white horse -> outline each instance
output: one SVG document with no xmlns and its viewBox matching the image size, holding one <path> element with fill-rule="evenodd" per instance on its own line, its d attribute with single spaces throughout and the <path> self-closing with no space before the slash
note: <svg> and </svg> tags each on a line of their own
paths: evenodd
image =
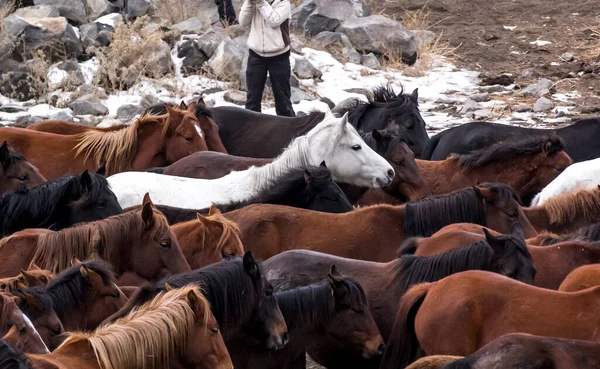
<svg viewBox="0 0 600 369">
<path fill-rule="evenodd" d="M 573 164 L 568 167 L 539 193 L 533 198 L 531 206 L 543 205 L 547 200 L 565 193 L 585 189 L 593 189 L 600 184 L 600 158 L 584 161 Z"/>
<path fill-rule="evenodd" d="M 271 163 L 260 167 L 252 167 L 243 171 L 232 172 L 226 176 L 214 180 L 177 177 L 145 172 L 124 172 L 109 177 L 108 181 L 120 204 L 123 208 L 141 204 L 144 194 L 149 193 L 154 203 L 182 208 L 195 209 L 207 208 L 212 204 L 225 204 L 245 200 L 268 188 L 281 177 L 294 170 L 311 166 L 317 166 L 324 161 L 335 180 L 363 187 L 383 187 L 390 184 L 394 176 L 394 171 L 390 164 L 365 144 L 354 127 L 348 123 L 347 114 L 339 119 L 328 113 L 322 122 L 317 125 L 305 135 L 294 139 L 284 152 Z"/>
</svg>

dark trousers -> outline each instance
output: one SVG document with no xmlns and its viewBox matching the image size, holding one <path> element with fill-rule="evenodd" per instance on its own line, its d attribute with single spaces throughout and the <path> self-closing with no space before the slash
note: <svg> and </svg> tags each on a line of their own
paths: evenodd
<svg viewBox="0 0 600 369">
<path fill-rule="evenodd" d="M 235 10 L 232 4 L 232 0 L 214 0 L 218 8 L 219 19 L 222 21 L 226 21 L 230 26 L 236 22 L 236 15 Z"/>
<path fill-rule="evenodd" d="M 295 116 L 291 101 L 291 92 L 290 81 L 291 70 L 289 58 L 290 56 L 290 50 L 280 55 L 272 57 L 263 57 L 250 50 L 248 60 L 246 73 L 247 95 L 246 109 L 261 112 L 261 104 L 268 71 L 275 101 L 276 111 L 277 115 L 284 116 Z"/>
</svg>

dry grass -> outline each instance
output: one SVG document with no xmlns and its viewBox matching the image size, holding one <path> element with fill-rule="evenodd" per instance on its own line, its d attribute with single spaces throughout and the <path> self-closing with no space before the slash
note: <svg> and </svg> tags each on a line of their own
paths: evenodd
<svg viewBox="0 0 600 369">
<path fill-rule="evenodd" d="M 5 2 L 0 5 L 0 30 L 2 30 L 2 23 L 6 17 L 7 17 L 16 9 L 17 5 L 17 1 L 15 0 L 6 0 Z"/>
<path fill-rule="evenodd" d="M 197 9 L 198 5 L 197 1 L 193 0 L 152 0 L 151 3 L 154 14 L 159 16 L 171 24 L 175 24 L 181 22 L 198 15 Z"/>
</svg>

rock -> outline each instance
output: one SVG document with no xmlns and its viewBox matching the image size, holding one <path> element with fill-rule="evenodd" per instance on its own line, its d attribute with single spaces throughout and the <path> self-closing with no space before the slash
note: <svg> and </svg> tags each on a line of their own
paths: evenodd
<svg viewBox="0 0 600 369">
<path fill-rule="evenodd" d="M 86 95 L 79 98 L 72 102 L 69 106 L 73 111 L 75 115 L 105 115 L 109 113 L 108 109 L 99 98 L 93 95 Z"/>
<path fill-rule="evenodd" d="M 165 75 L 173 72 L 174 66 L 171 56 L 171 49 L 168 43 L 160 39 L 158 42 L 149 47 L 147 55 L 152 58 L 153 66 L 155 62 L 157 67 L 157 72 L 162 75 Z"/>
<path fill-rule="evenodd" d="M 504 91 L 506 89 L 501 85 L 492 85 L 488 86 L 480 86 L 479 89 L 482 93 L 495 93 Z"/>
<path fill-rule="evenodd" d="M 341 45 L 342 41 L 341 38 L 342 34 L 338 32 L 324 31 L 318 34 L 312 39 L 310 41 L 313 46 L 320 48 L 324 48 L 339 44 Z"/>
<path fill-rule="evenodd" d="M 25 128 L 31 123 L 29 123 L 31 116 L 29 115 L 25 115 L 17 118 L 12 126 L 14 127 Z"/>
<path fill-rule="evenodd" d="M 48 71 L 48 86 L 50 90 L 65 89 L 73 89 L 85 83 L 85 78 L 77 62 L 73 60 L 59 63 L 50 67 Z"/>
<path fill-rule="evenodd" d="M 229 77 L 236 76 L 239 72 L 241 68 L 245 50 L 236 45 L 231 39 L 226 39 L 219 45 L 214 54 L 209 60 L 209 65 L 215 74 L 222 77 Z"/>
<path fill-rule="evenodd" d="M 181 67 L 181 71 L 184 76 L 199 74 L 202 70 L 203 65 L 210 59 L 200 51 L 197 55 L 191 56 L 186 57 L 183 61 Z"/>
<path fill-rule="evenodd" d="M 244 105 L 246 102 L 246 93 L 242 91 L 230 90 L 223 95 L 223 99 L 228 102 L 233 103 L 237 105 Z"/>
<path fill-rule="evenodd" d="M 141 100 L 140 105 L 142 107 L 145 109 L 152 106 L 162 103 L 160 99 L 153 95 L 144 95 Z"/>
<path fill-rule="evenodd" d="M 69 114 L 64 111 L 60 111 L 50 117 L 50 120 L 56 120 L 70 122 L 74 122 L 74 118 Z"/>
<path fill-rule="evenodd" d="M 87 84 L 83 84 L 76 89 L 76 92 L 79 97 L 81 96 L 88 95 L 94 95 L 101 98 L 106 99 L 108 98 L 107 94 L 103 88 L 99 87 L 89 84 L 85 83 Z"/>
<path fill-rule="evenodd" d="M 183 34 L 198 34 L 198 35 L 202 34 L 207 27 L 203 21 L 198 17 L 193 17 L 186 20 L 176 24 L 171 27 L 178 30 Z"/>
<path fill-rule="evenodd" d="M 337 30 L 346 35 L 357 50 L 366 53 L 372 52 L 380 55 L 394 53 L 401 56 L 404 63 L 411 65 L 416 62 L 417 54 L 417 44 L 413 32 L 405 28 L 399 23 L 380 15 L 376 15 L 362 18 L 351 18 L 343 22 Z"/>
<path fill-rule="evenodd" d="M 291 34 L 290 37 L 290 45 L 291 51 L 297 54 L 302 54 L 302 48 L 304 47 L 303 43 L 299 40 L 297 36 L 293 34 Z"/>
<path fill-rule="evenodd" d="M 472 100 L 476 102 L 484 102 L 489 101 L 490 98 L 488 93 L 480 93 L 478 94 L 472 94 L 468 97 Z"/>
<path fill-rule="evenodd" d="M 117 25 L 122 24 L 124 23 L 122 15 L 118 13 L 111 13 L 113 14 L 108 14 L 99 18 L 95 20 L 95 22 L 108 25 L 112 27 L 116 27 Z"/>
<path fill-rule="evenodd" d="M 143 109 L 141 106 L 129 104 L 128 104 L 120 106 L 117 110 L 116 114 L 116 118 L 126 120 L 131 120 L 135 118 L 136 116 L 137 115 L 142 113 Z"/>
<path fill-rule="evenodd" d="M 39 97 L 40 92 L 35 87 L 34 78 L 28 71 L 24 69 L 10 71 L 0 74 L 0 94 L 5 96 L 23 101 Z"/>
<path fill-rule="evenodd" d="M 105 47 L 109 45 L 111 41 L 112 35 L 114 32 L 114 28 L 108 25 L 96 22 L 92 22 L 79 27 L 79 33 L 81 42 L 84 49 L 91 47 Z"/>
<path fill-rule="evenodd" d="M 23 112 L 27 110 L 20 105 L 14 104 L 12 104 L 8 103 L 10 104 L 5 104 L 0 107 L 0 112 L 10 113 L 14 113 Z"/>
<path fill-rule="evenodd" d="M 549 93 L 553 83 L 552 81 L 548 79 L 542 78 L 536 83 L 528 86 L 519 92 L 524 96 L 541 96 L 545 95 Z"/>
<path fill-rule="evenodd" d="M 512 111 L 515 112 L 521 113 L 522 112 L 530 112 L 532 109 L 529 105 L 525 104 L 518 104 L 511 107 Z"/>
<path fill-rule="evenodd" d="M 297 77 L 301 79 L 321 78 L 322 72 L 312 65 L 307 59 L 303 58 L 297 58 L 294 65 L 293 70 Z"/>
<path fill-rule="evenodd" d="M 3 30 L 7 32 L 7 37 L 15 42 L 21 42 L 22 47 L 17 48 L 16 52 L 20 53 L 21 58 L 26 60 L 31 58 L 35 52 L 40 51 L 53 62 L 60 61 L 71 58 L 77 58 L 82 54 L 83 49 L 78 37 L 73 28 L 64 17 L 42 18 L 22 18 L 15 14 L 12 14 L 3 21 Z"/>
<path fill-rule="evenodd" d="M 480 104 L 468 98 L 465 102 L 460 112 L 463 113 L 474 111 L 481 109 Z"/>
<path fill-rule="evenodd" d="M 377 70 L 381 68 L 381 64 L 377 58 L 373 53 L 369 53 L 369 54 L 361 56 L 361 64 L 369 68 Z"/>
<path fill-rule="evenodd" d="M 491 111 L 490 111 L 486 109 L 480 109 L 471 113 L 470 116 L 473 118 L 471 119 L 478 120 L 485 119 L 491 117 Z"/>
<path fill-rule="evenodd" d="M 334 31 L 343 21 L 357 17 L 366 17 L 370 15 L 370 7 L 362 0 L 308 0 L 292 10 L 291 26 L 297 29 L 304 31 L 308 36 L 312 37 L 323 31 Z"/>
<path fill-rule="evenodd" d="M 360 94 L 366 97 L 368 97 L 372 95 L 372 91 L 370 89 L 364 88 L 347 88 L 349 89 L 344 89 L 345 92 L 351 93 Z"/>
<path fill-rule="evenodd" d="M 87 9 L 88 19 L 95 19 L 102 16 L 110 13 L 117 10 L 109 1 L 105 0 L 84 0 L 87 4 Z"/>
<path fill-rule="evenodd" d="M 150 2 L 146 0 L 126 0 L 127 7 L 126 11 L 128 18 L 137 18 L 147 14 L 150 8 Z"/>
<path fill-rule="evenodd" d="M 297 77 L 295 75 L 291 74 L 290 77 L 290 86 L 293 87 L 299 87 L 299 81 Z"/>
<path fill-rule="evenodd" d="M 347 59 L 350 63 L 359 64 L 361 63 L 361 54 L 356 51 L 356 50 L 352 48 L 353 49 L 347 49 L 343 54 Z"/>
<path fill-rule="evenodd" d="M 567 115 L 568 114 L 564 111 L 562 110 L 558 112 L 556 116 L 558 118 L 566 117 Z"/>
<path fill-rule="evenodd" d="M 316 98 L 315 97 L 305 93 L 301 90 L 300 89 L 295 87 L 291 87 L 291 100 L 292 104 L 296 104 L 300 102 L 305 100 L 310 101 L 316 100 Z"/>
<path fill-rule="evenodd" d="M 535 103 L 533 107 L 533 111 L 536 112 L 543 112 L 548 111 L 554 108 L 555 104 L 550 100 L 544 97 L 540 97 Z"/>
<path fill-rule="evenodd" d="M 55 7 L 58 11 L 60 16 L 67 18 L 69 20 L 79 24 L 85 23 L 87 19 L 86 7 L 86 3 L 81 0 L 33 0 L 35 5 L 50 5 Z"/>
<path fill-rule="evenodd" d="M 352 106 L 351 105 L 356 103 L 359 99 L 355 97 L 351 97 L 343 100 L 334 106 L 331 110 L 334 115 L 338 116 L 340 115 L 346 111 L 348 106 Z"/>
<path fill-rule="evenodd" d="M 514 77 L 504 74 L 496 76 L 490 76 L 483 78 L 480 84 L 485 86 L 498 85 L 506 86 L 510 85 L 514 83 Z"/>
<path fill-rule="evenodd" d="M 570 52 L 566 52 L 562 54 L 561 57 L 564 61 L 569 62 L 573 60 L 573 54 Z"/>
<path fill-rule="evenodd" d="M 221 43 L 225 40 L 231 40 L 227 33 L 222 29 L 217 28 L 213 28 L 205 32 L 199 37 L 197 41 L 199 49 L 209 58 L 213 56 L 216 50 Z"/>
<path fill-rule="evenodd" d="M 436 37 L 434 32 L 429 30 L 416 30 L 414 31 L 413 31 L 415 39 L 418 45 L 418 48 L 421 48 L 430 44 L 434 42 Z"/>
<path fill-rule="evenodd" d="M 60 16 L 59 10 L 55 6 L 49 5 L 36 5 L 32 6 L 18 9 L 13 13 L 17 16 L 21 18 L 33 18 L 37 19 L 42 18 L 51 18 Z"/>
</svg>

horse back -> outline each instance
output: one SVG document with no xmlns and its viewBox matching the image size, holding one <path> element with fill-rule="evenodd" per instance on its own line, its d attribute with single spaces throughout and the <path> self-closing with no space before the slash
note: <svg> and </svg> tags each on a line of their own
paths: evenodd
<svg viewBox="0 0 600 369">
<path fill-rule="evenodd" d="M 231 155 L 210 151 L 204 151 L 195 153 L 186 157 L 167 167 L 162 174 L 192 178 L 207 179 L 215 179 L 223 177 L 233 171 L 240 171 L 248 169 L 251 166 L 261 166 L 271 162 L 271 159 L 250 158 Z"/>
<path fill-rule="evenodd" d="M 86 125 L 73 123 L 64 121 L 53 120 L 49 120 L 33 124 L 28 126 L 27 129 L 42 132 L 64 135 L 71 135 L 80 134 L 85 132 L 94 128 Z"/>
<path fill-rule="evenodd" d="M 0 240 L 0 260 L 3 260 L 0 264 L 0 278 L 15 276 L 19 274 L 21 269 L 27 270 L 36 250 L 38 237 L 44 234 L 53 232 L 45 229 L 24 229 Z"/>
</svg>

